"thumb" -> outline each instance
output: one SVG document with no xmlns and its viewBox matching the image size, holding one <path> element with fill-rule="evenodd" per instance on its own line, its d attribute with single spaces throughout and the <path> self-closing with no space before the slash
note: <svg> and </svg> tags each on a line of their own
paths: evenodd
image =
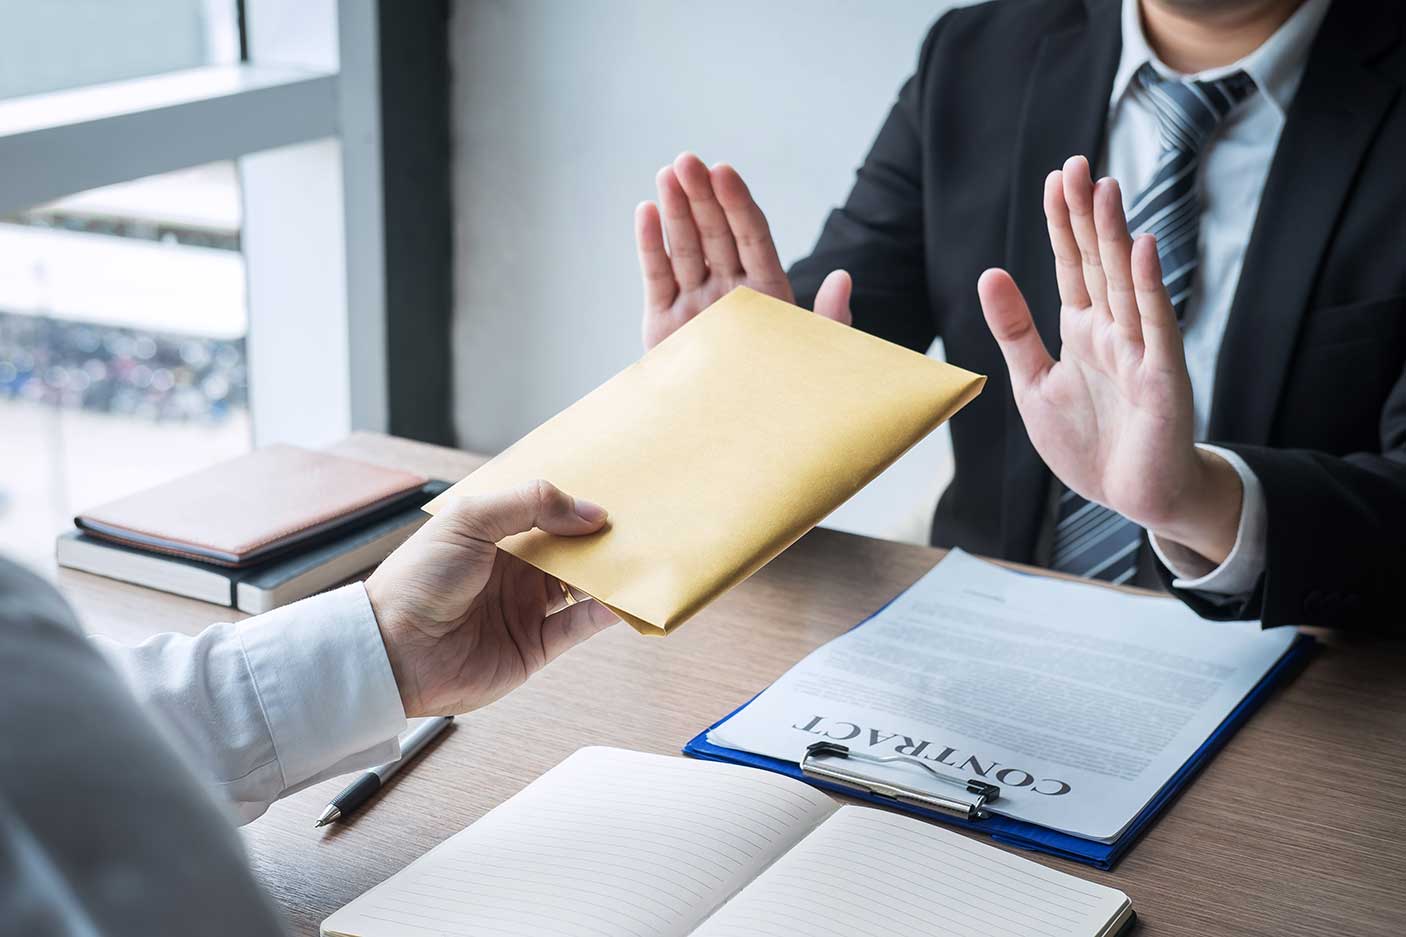
<svg viewBox="0 0 1406 937">
<path fill-rule="evenodd" d="M 558 535 L 581 535 L 595 532 L 603 526 L 607 517 L 605 509 L 590 501 L 571 497 L 547 481 L 537 480 L 515 488 L 484 495 L 456 499 L 438 516 L 459 534 L 490 543 L 495 543 L 511 535 L 536 528 Z"/>
<path fill-rule="evenodd" d="M 997 341 L 1007 364 L 1013 386 L 1018 390 L 1039 380 L 1053 365 L 1053 361 L 1036 329 L 1027 304 L 1014 280 L 1006 271 L 992 268 L 984 272 L 978 280 L 978 294 L 988 327 Z"/>
<path fill-rule="evenodd" d="M 814 312 L 826 318 L 848 325 L 852 325 L 852 316 L 850 308 L 850 301 L 853 285 L 852 277 L 845 271 L 837 269 L 826 276 L 817 293 L 814 306 Z"/>
</svg>

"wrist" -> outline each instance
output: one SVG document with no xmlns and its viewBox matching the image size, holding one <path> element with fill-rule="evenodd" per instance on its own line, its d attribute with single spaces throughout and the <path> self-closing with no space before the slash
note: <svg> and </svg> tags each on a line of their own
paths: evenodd
<svg viewBox="0 0 1406 937">
<path fill-rule="evenodd" d="M 1234 547 L 1238 532 L 1243 499 L 1243 485 L 1239 475 L 1231 464 L 1216 454 L 1197 447 L 1195 451 L 1195 467 L 1191 483 L 1184 488 L 1184 494 L 1165 522 L 1149 528 L 1149 532 L 1160 538 L 1180 544 L 1218 566 L 1224 562 Z"/>
<path fill-rule="evenodd" d="M 399 693 L 403 709 L 409 717 L 418 714 L 418 696 L 413 687 L 414 679 L 413 670 L 407 664 L 401 651 L 401 641 L 393 626 L 394 615 L 391 602 L 382 590 L 378 578 L 374 574 L 364 582 L 366 594 L 381 637 L 389 665 Z"/>
</svg>

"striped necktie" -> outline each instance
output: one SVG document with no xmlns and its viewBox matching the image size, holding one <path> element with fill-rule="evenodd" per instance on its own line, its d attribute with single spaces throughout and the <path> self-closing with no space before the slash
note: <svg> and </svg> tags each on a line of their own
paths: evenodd
<svg viewBox="0 0 1406 937">
<path fill-rule="evenodd" d="M 1201 154 L 1205 144 L 1222 120 L 1257 87 L 1243 70 L 1214 81 L 1165 80 L 1147 63 L 1135 75 L 1158 120 L 1162 150 L 1151 181 L 1137 194 L 1128 211 L 1128 225 L 1132 235 L 1155 234 L 1164 280 L 1179 322 L 1184 323 L 1198 261 L 1200 206 L 1196 183 Z M 1065 489 L 1059 501 L 1051 567 L 1057 570 L 1118 583 L 1128 582 L 1136 573 L 1142 529 L 1113 511 Z"/>
<path fill-rule="evenodd" d="M 1142 65 L 1135 77 L 1158 119 L 1162 152 L 1151 180 L 1133 201 L 1128 212 L 1128 223 L 1132 235 L 1155 234 L 1165 282 L 1179 321 L 1183 321 L 1198 260 L 1200 206 L 1196 182 L 1200 157 L 1205 143 L 1225 117 L 1257 88 L 1252 80 L 1243 70 L 1214 81 L 1165 80 L 1148 64 Z"/>
</svg>

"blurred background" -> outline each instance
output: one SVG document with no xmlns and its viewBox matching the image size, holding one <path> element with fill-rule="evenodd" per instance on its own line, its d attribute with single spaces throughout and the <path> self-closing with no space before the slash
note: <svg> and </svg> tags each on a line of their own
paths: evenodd
<svg viewBox="0 0 1406 937">
<path fill-rule="evenodd" d="M 51 550 L 53 537 L 75 510 L 248 449 L 251 436 L 246 390 L 245 341 L 247 322 L 238 176 L 234 161 L 221 161 L 98 188 L 0 213 L 0 426 L 6 454 L 0 465 L 0 543 L 38 566 Z M 241 61 L 237 6 L 227 0 L 142 0 L 138 2 L 0 0 L 0 107 L 18 99 L 53 100 L 53 93 L 209 65 L 233 65 Z M 6 174 L 23 175 L 29 166 L 6 159 Z"/>
<path fill-rule="evenodd" d="M 630 225 L 635 203 L 652 196 L 653 173 L 684 148 L 738 166 L 769 217 L 785 263 L 807 254 L 827 212 L 845 197 L 856 168 L 914 62 L 927 27 L 951 3 L 896 0 L 863 10 L 836 0 L 717 1 L 704 7 L 679 0 L 425 0 L 0 0 L 0 335 L 0 544 L 45 569 L 55 536 L 79 510 L 273 440 L 318 446 L 362 428 L 495 453 L 639 356 L 640 292 Z M 946 430 L 933 436 L 827 522 L 847 530 L 924 542 L 933 502 L 951 475 Z"/>
</svg>

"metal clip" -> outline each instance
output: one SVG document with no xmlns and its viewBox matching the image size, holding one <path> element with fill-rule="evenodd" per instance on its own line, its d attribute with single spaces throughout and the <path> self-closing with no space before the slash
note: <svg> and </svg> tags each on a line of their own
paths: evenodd
<svg viewBox="0 0 1406 937">
<path fill-rule="evenodd" d="M 906 804 L 936 811 L 966 820 L 983 819 L 991 815 L 984 807 L 1000 797 L 999 786 L 975 779 L 961 777 L 940 771 L 924 761 L 907 756 L 877 756 L 852 751 L 845 745 L 823 741 L 809 745 L 798 766 L 805 776 L 827 781 L 865 793 L 890 799 Z M 975 796 L 971 802 L 875 779 L 838 766 L 818 763 L 815 759 L 826 756 L 879 764 L 902 762 L 917 765 L 943 783 L 960 787 Z"/>
</svg>

